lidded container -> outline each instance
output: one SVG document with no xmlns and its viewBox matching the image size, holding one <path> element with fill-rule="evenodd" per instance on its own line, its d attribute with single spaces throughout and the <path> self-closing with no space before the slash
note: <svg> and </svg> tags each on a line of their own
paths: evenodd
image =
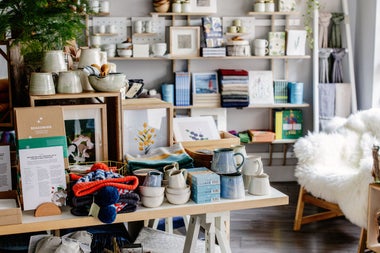
<svg viewBox="0 0 380 253">
<path fill-rule="evenodd" d="M 265 12 L 265 1 L 263 0 L 257 0 L 254 5 L 254 11 L 257 12 Z"/>
</svg>

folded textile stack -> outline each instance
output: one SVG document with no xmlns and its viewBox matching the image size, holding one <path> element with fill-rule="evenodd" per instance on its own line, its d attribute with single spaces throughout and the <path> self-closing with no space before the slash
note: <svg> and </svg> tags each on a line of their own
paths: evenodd
<svg viewBox="0 0 380 253">
<path fill-rule="evenodd" d="M 104 223 L 112 223 L 115 219 L 117 213 L 132 212 L 136 210 L 139 199 L 139 194 L 132 192 L 138 187 L 138 178 L 134 176 L 124 176 L 109 170 L 108 166 L 102 163 L 95 163 L 91 168 L 91 172 L 90 172 L 84 176 L 79 176 L 74 174 L 70 174 L 71 180 L 76 180 L 75 184 L 72 187 L 72 193 L 73 193 L 71 201 L 72 206 L 71 213 L 78 216 L 85 216 L 90 215 L 95 216 Z M 97 205 L 99 210 L 95 213 L 92 213 L 93 205 Z"/>
<path fill-rule="evenodd" d="M 230 69 L 218 69 L 219 80 L 219 84 L 221 93 L 221 107 L 247 107 L 249 104 L 249 75 L 248 71 L 244 70 Z"/>
</svg>

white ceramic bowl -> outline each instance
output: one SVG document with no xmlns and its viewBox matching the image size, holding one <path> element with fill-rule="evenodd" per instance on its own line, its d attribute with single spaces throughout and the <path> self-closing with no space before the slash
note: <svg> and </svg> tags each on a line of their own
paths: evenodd
<svg viewBox="0 0 380 253">
<path fill-rule="evenodd" d="M 139 191 L 141 195 L 145 196 L 152 197 L 160 196 L 164 194 L 165 187 L 152 187 L 140 185 L 139 187 Z"/>
<path fill-rule="evenodd" d="M 117 49 L 131 49 L 132 45 L 132 43 L 118 43 L 117 45 Z"/>
<path fill-rule="evenodd" d="M 89 81 L 92 87 L 95 91 L 108 92 L 117 92 L 126 85 L 126 75 L 121 73 L 109 73 L 108 75 L 104 77 L 100 77 L 93 75 L 88 76 Z"/>
<path fill-rule="evenodd" d="M 189 185 L 185 186 L 187 187 L 180 189 L 182 188 L 171 188 L 167 186 L 165 190 L 166 193 L 175 194 L 185 194 L 191 191 Z"/>
<path fill-rule="evenodd" d="M 164 198 L 164 194 L 161 194 L 163 195 L 153 197 L 149 196 L 147 196 L 141 195 L 141 201 L 143 205 L 143 206 L 151 208 L 158 207 L 162 205 Z"/>
<path fill-rule="evenodd" d="M 130 49 L 117 49 L 117 52 L 118 56 L 123 57 L 131 57 L 132 55 L 132 50 Z"/>
<path fill-rule="evenodd" d="M 189 191 L 183 194 L 174 194 L 166 192 L 166 197 L 169 203 L 178 205 L 187 203 L 189 201 L 191 193 L 191 191 Z"/>
</svg>

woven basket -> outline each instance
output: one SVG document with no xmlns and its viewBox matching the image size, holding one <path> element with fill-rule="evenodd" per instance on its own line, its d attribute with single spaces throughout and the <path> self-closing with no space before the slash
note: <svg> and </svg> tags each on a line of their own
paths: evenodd
<svg viewBox="0 0 380 253">
<path fill-rule="evenodd" d="M 194 160 L 194 166 L 197 167 L 205 167 L 209 169 L 211 168 L 211 164 L 213 156 L 213 154 L 208 154 L 201 152 L 194 151 L 185 148 L 185 150 L 189 156 L 193 158 Z"/>
</svg>

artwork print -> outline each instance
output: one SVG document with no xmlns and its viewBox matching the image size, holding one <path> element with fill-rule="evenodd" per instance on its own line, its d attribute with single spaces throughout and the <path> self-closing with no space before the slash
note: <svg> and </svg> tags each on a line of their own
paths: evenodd
<svg viewBox="0 0 380 253">
<path fill-rule="evenodd" d="M 193 73 L 192 76 L 193 88 L 193 92 L 197 94 L 209 94 L 218 93 L 218 90 L 217 73 L 215 72 L 211 73 Z"/>
<path fill-rule="evenodd" d="M 212 116 L 205 116 L 203 117 L 182 117 L 173 119 L 173 130 L 176 141 L 187 141 L 208 140 L 212 140 L 221 139 L 214 120 Z"/>
<path fill-rule="evenodd" d="M 79 163 L 83 162 L 96 161 L 96 154 L 95 131 L 95 118 L 88 118 L 86 119 L 81 119 L 65 120 L 65 126 L 67 139 L 68 149 L 68 155 L 69 163 Z"/>
</svg>

